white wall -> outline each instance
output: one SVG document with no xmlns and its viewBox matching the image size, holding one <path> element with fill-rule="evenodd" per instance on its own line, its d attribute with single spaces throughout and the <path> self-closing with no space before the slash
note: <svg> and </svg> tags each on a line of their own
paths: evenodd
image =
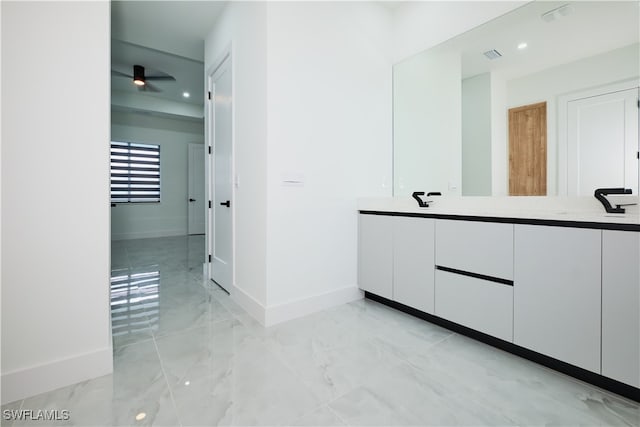
<svg viewBox="0 0 640 427">
<path fill-rule="evenodd" d="M 121 204 L 111 208 L 111 240 L 183 235 L 187 235 L 188 214 L 188 143 L 204 143 L 204 126 L 202 121 L 190 121 L 132 113 L 113 111 L 111 122 L 111 139 L 115 141 L 160 144 L 161 172 L 161 203 L 143 203 Z"/>
<path fill-rule="evenodd" d="M 234 96 L 234 171 L 241 184 L 234 190 L 235 272 L 232 296 L 263 323 L 270 324 L 360 297 L 356 278 L 357 231 L 356 198 L 362 196 L 387 196 L 391 194 L 391 64 L 390 55 L 391 25 L 389 12 L 377 5 L 361 3 L 242 3 L 230 3 L 205 42 L 205 66 L 210 69 L 231 46 Z M 302 178 L 305 184 L 295 187 L 282 185 L 283 178 Z"/>
<path fill-rule="evenodd" d="M 164 114 L 177 119 L 203 120 L 203 106 L 184 102 L 173 101 L 168 99 L 151 96 L 140 93 L 132 93 L 116 91 L 112 91 L 111 98 L 111 103 L 112 107 L 127 111 L 144 111 Z"/>
<path fill-rule="evenodd" d="M 508 170 L 509 166 L 508 151 L 508 113 L 505 109 L 507 93 L 506 80 L 501 76 L 494 72 L 491 75 L 491 169 L 492 188 L 491 195 L 496 196 L 508 196 Z"/>
<path fill-rule="evenodd" d="M 391 196 L 391 157 L 392 74 L 391 61 L 391 20 L 388 11 L 379 5 L 366 2 L 268 2 L 268 52 L 268 146 L 267 323 L 273 323 L 360 297 L 357 287 L 357 197 Z M 303 186 L 284 186 L 283 180 L 302 177 Z"/>
<path fill-rule="evenodd" d="M 0 309 L 2 306 L 2 247 L 1 241 L 2 243 L 2 187 L 1 183 L 2 171 L 2 114 L 0 114 Z M 2 100 L 2 55 L 0 54 L 0 100 Z M 0 43 L 1 45 L 2 37 L 2 6 L 0 3 Z M 2 365 L 2 359 L 1 342 L 0 343 L 0 383 L 1 385 Z M 2 317 L 0 314 L 0 341 L 1 341 L 2 321 Z M 2 399 L 2 391 L 0 385 L 0 405 L 4 402 Z M 2 49 L 0 45 L 0 52 Z"/>
<path fill-rule="evenodd" d="M 409 196 L 415 191 L 440 191 L 444 195 L 460 195 L 461 175 L 461 67 L 459 54 L 430 50 L 415 56 L 394 66 L 394 130 L 394 196 L 399 197 Z"/>
<path fill-rule="evenodd" d="M 488 72 L 480 75 L 462 80 L 462 196 L 491 196 L 491 76 Z"/>
<path fill-rule="evenodd" d="M 205 41 L 205 69 L 208 73 L 220 62 L 227 51 L 231 48 L 232 62 L 233 96 L 232 100 L 234 157 L 233 172 L 239 179 L 239 187 L 234 189 L 232 203 L 234 227 L 234 288 L 230 290 L 233 298 L 260 320 L 264 322 L 264 308 L 266 304 L 266 284 L 267 170 L 267 114 L 266 105 L 267 83 L 266 16 L 267 4 L 263 2 L 230 2 Z"/>
<path fill-rule="evenodd" d="M 110 42 L 109 3 L 105 1 L 83 2 L 3 2 L 2 7 L 2 287 L 1 331 L 2 363 L 2 403 L 8 402 L 112 372 L 109 302 L 109 85 Z M 84 74 L 103 84 L 92 84 L 90 90 L 77 78 Z"/>
<path fill-rule="evenodd" d="M 447 40 L 508 12 L 527 3 L 527 1 L 408 1 L 394 7 L 393 14 L 393 61 L 397 62 Z"/>
</svg>

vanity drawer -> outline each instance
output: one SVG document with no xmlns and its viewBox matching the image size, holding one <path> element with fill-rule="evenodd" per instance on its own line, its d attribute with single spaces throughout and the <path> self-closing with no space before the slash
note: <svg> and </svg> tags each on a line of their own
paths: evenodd
<svg viewBox="0 0 640 427">
<path fill-rule="evenodd" d="M 513 224 L 452 220 L 439 220 L 436 223 L 436 265 L 471 273 L 509 280 L 513 280 Z"/>
<path fill-rule="evenodd" d="M 435 314 L 440 317 L 509 342 L 513 342 L 513 286 L 444 271 L 436 270 L 435 275 Z"/>
</svg>

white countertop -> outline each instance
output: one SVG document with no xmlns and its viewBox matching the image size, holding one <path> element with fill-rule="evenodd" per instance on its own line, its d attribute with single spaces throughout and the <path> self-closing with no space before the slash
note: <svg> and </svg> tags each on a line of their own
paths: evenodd
<svg viewBox="0 0 640 427">
<path fill-rule="evenodd" d="M 427 198 L 423 196 L 423 200 L 429 200 L 433 201 L 428 208 L 421 208 L 413 198 L 409 197 L 387 198 L 363 198 L 358 200 L 358 211 L 390 212 L 433 215 L 438 216 L 467 216 L 493 218 L 510 218 L 514 219 L 611 224 L 624 224 L 640 227 L 640 212 L 638 205 L 625 207 L 625 214 L 614 214 L 606 213 L 601 203 L 593 197 L 449 197 L 435 196 Z M 638 203 L 638 196 L 607 196 L 613 206 L 617 203 Z"/>
</svg>

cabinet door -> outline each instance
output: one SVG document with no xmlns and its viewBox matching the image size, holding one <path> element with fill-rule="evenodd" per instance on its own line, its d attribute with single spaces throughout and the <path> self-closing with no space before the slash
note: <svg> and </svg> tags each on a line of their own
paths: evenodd
<svg viewBox="0 0 640 427">
<path fill-rule="evenodd" d="M 640 233 L 634 232 L 604 230 L 602 239 L 602 375 L 606 376 L 636 387 L 640 387 Z"/>
<path fill-rule="evenodd" d="M 434 219 L 425 218 L 395 217 L 393 231 L 394 248 L 393 277 L 393 300 L 433 315 L 434 309 Z"/>
<path fill-rule="evenodd" d="M 585 369 L 600 373 L 601 315 L 601 230 L 596 230 L 545 226 L 515 225 L 514 285 L 514 343 Z"/>
<path fill-rule="evenodd" d="M 359 214 L 358 284 L 361 289 L 392 300 L 392 263 L 393 239 L 392 235 L 393 227 L 393 216 Z"/>
</svg>

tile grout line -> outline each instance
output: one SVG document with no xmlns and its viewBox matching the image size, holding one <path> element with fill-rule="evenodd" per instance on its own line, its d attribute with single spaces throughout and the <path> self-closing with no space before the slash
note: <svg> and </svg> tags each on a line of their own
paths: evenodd
<svg viewBox="0 0 640 427">
<path fill-rule="evenodd" d="M 178 425 L 182 427 L 182 424 L 173 393 L 173 390 L 169 382 L 159 350 L 156 339 L 156 334 L 151 325 L 147 312 L 145 310 L 145 317 L 148 328 L 151 334 L 151 338 L 159 361 L 162 374 L 165 381 L 174 410 L 174 413 L 178 422 Z M 127 252 L 127 258 L 130 269 L 133 269 L 128 250 L 125 248 Z M 157 278 L 160 282 L 161 277 Z M 140 292 L 138 287 L 138 293 Z M 160 283 L 157 285 L 160 286 Z M 143 340 L 146 342 L 147 340 Z"/>
<path fill-rule="evenodd" d="M 451 331 L 451 333 L 433 343 L 432 343 L 425 348 L 425 351 L 430 351 L 437 346 L 459 334 Z M 406 364 L 411 367 L 413 367 L 423 372 L 425 372 L 423 369 L 413 364 L 407 359 L 405 354 L 402 352 L 403 356 L 398 356 L 399 359 Z M 393 345 L 382 338 L 378 337 L 380 339 L 388 343 L 386 344 Z"/>
<path fill-rule="evenodd" d="M 329 409 L 329 411 L 335 415 L 345 426 L 351 426 L 351 424 L 350 424 L 344 419 L 328 404 L 324 405 Z"/>
<path fill-rule="evenodd" d="M 169 392 L 170 397 L 174 410 L 174 412 L 178 421 L 178 425 L 182 427 L 183 425 L 180 418 L 180 415 L 178 411 L 174 396 L 173 395 L 173 390 L 171 385 L 169 382 L 159 350 L 156 340 L 155 335 L 153 338 L 153 343 L 159 360 L 162 373 Z"/>
<path fill-rule="evenodd" d="M 310 413 L 325 406 L 331 410 L 331 412 L 338 416 L 339 420 L 345 423 L 347 426 L 351 425 L 344 420 L 330 407 L 331 404 L 359 387 L 362 387 L 362 384 L 359 384 L 350 388 L 344 392 L 336 396 L 335 396 L 324 402 L 307 413 Z M 392 366 L 406 365 L 412 368 L 414 367 L 404 358 L 398 357 L 398 362 Z M 285 364 L 295 377 L 300 380 L 305 387 L 310 390 L 298 375 L 298 374 L 290 369 L 287 364 Z M 379 339 L 385 342 L 378 334 L 373 334 L 367 338 L 367 340 L 374 339 Z M 447 339 L 452 335 L 455 335 L 455 332 L 450 334 L 432 345 L 427 348 L 429 348 Z M 280 357 L 276 354 L 272 352 L 272 354 L 276 356 L 277 359 L 282 361 Z M 386 344 L 393 345 L 388 343 Z"/>
<path fill-rule="evenodd" d="M 363 385 L 359 384 L 340 394 L 331 398 L 308 412 L 308 414 L 325 406 L 330 409 L 332 413 L 335 413 L 339 420 L 348 426 L 350 425 L 337 414 L 330 406 L 330 404 L 343 397 L 357 388 Z M 296 379 L 298 379 L 305 388 L 315 394 L 304 382 L 297 373 L 290 368 L 288 364 L 283 363 L 289 371 L 293 374 Z M 395 366 L 404 365 L 414 369 L 420 369 L 415 367 L 404 357 L 398 357 L 398 362 Z M 451 333 L 427 347 L 428 350 L 454 336 L 458 334 L 452 332 Z M 366 339 L 379 339 L 386 342 L 379 334 L 373 333 Z M 280 361 L 284 362 L 280 357 L 268 347 L 268 351 Z M 388 343 L 386 344 L 393 345 Z"/>
</svg>

